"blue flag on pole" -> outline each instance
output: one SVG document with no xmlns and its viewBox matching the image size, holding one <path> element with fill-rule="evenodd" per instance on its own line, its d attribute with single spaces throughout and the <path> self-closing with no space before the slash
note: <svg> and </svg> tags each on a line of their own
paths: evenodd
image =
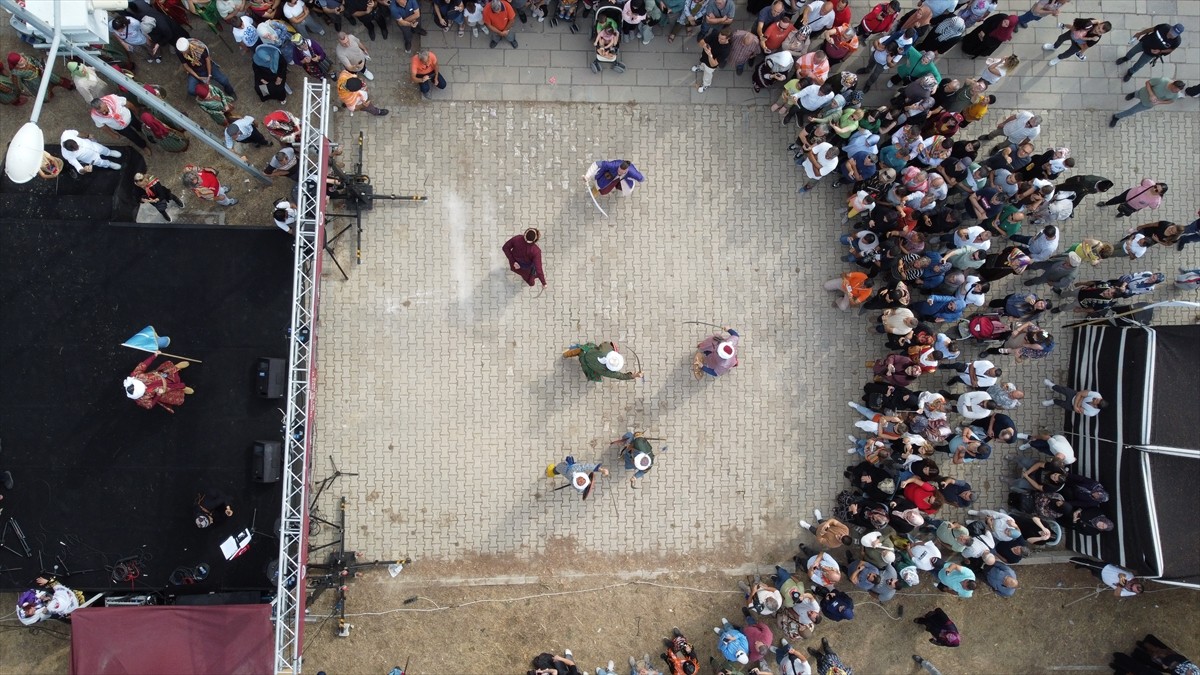
<svg viewBox="0 0 1200 675">
<path fill-rule="evenodd" d="M 148 325 L 121 345 L 124 346 L 148 352 L 157 352 L 159 349 L 159 337 L 153 326 Z"/>
</svg>

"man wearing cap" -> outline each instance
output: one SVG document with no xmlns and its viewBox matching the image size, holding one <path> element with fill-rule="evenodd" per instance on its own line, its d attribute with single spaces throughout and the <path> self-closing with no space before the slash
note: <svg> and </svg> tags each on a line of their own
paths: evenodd
<svg viewBox="0 0 1200 675">
<path fill-rule="evenodd" d="M 608 469 L 602 467 L 600 462 L 588 463 L 577 462 L 573 456 L 567 456 L 564 460 L 547 468 L 547 477 L 562 476 L 567 479 L 569 485 L 582 493 L 585 500 L 590 493 L 590 490 L 595 473 L 608 477 L 609 473 Z"/>
<path fill-rule="evenodd" d="M 654 453 L 651 444 L 644 436 L 644 432 L 627 432 L 622 438 L 623 443 L 620 452 L 626 470 L 630 470 L 635 472 L 630 479 L 630 486 L 636 488 L 636 481 L 641 480 L 653 465 Z"/>
<path fill-rule="evenodd" d="M 528 228 L 523 234 L 514 236 L 506 241 L 501 248 L 509 262 L 510 270 L 518 275 L 530 286 L 534 286 L 536 281 L 540 281 L 543 287 L 547 286 L 542 263 L 542 255 L 537 243 L 540 239 L 540 231 L 535 228 Z"/>
<path fill-rule="evenodd" d="M 337 91 L 339 99 L 344 107 L 352 113 L 358 110 L 362 110 L 374 116 L 383 116 L 389 113 L 388 109 L 378 108 L 369 102 L 369 95 L 363 80 L 348 70 L 344 70 L 339 75 L 337 81 Z"/>
<path fill-rule="evenodd" d="M 201 83 L 207 84 L 214 79 L 230 97 L 236 99 L 237 95 L 235 90 L 228 78 L 212 58 L 207 46 L 200 40 L 181 37 L 175 42 L 178 56 L 188 76 L 187 90 L 189 96 L 196 96 L 196 86 Z"/>
<path fill-rule="evenodd" d="M 1118 65 L 1126 63 L 1137 56 L 1137 61 L 1129 69 L 1122 78 L 1123 82 L 1128 82 L 1134 74 L 1149 62 L 1154 61 L 1160 61 L 1180 46 L 1181 42 L 1181 35 L 1185 27 L 1181 24 L 1170 25 L 1165 23 L 1144 29 L 1135 34 L 1130 40 L 1131 47 L 1126 54 L 1115 61 Z"/>
<path fill-rule="evenodd" d="M 592 382 L 599 382 L 604 378 L 623 380 L 630 380 L 639 378 L 644 374 L 640 371 L 632 372 L 621 372 L 624 365 L 624 356 L 618 352 L 615 343 L 609 341 L 598 344 L 590 343 L 575 345 L 563 352 L 563 358 L 579 358 L 580 366 L 588 380 Z"/>
<path fill-rule="evenodd" d="M 128 398 L 132 400 L 139 406 L 148 410 L 160 405 L 169 412 L 174 413 L 173 406 L 181 405 L 185 399 L 185 395 L 194 393 L 193 389 L 185 385 L 179 377 L 179 371 L 189 365 L 188 361 L 173 362 L 169 360 L 163 362 L 153 369 L 149 370 L 150 364 L 159 356 L 157 352 L 140 362 L 123 382 L 123 388 Z"/>
<path fill-rule="evenodd" d="M 737 331 L 727 326 L 721 328 L 726 334 L 717 333 L 710 336 L 697 345 L 697 350 L 693 362 L 693 374 L 697 380 L 702 379 L 704 373 L 717 378 L 738 366 L 737 349 L 740 337 Z"/>
</svg>

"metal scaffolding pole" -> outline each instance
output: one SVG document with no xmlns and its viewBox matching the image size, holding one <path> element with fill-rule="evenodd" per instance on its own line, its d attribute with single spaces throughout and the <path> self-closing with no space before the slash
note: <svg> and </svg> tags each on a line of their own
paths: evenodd
<svg viewBox="0 0 1200 675">
<path fill-rule="evenodd" d="M 163 101 L 145 91 L 143 87 L 72 41 L 64 37 L 62 41 L 64 47 L 107 79 L 123 88 L 145 106 L 160 114 L 176 127 L 185 131 L 215 150 L 232 164 L 246 172 L 264 185 L 269 185 L 273 182 L 257 168 L 243 160 L 240 155 L 225 147 L 224 142 L 212 136 L 207 131 Z M 0 0 L 0 6 L 29 24 L 46 40 L 55 39 L 55 29 L 45 23 L 37 16 L 19 5 L 13 0 Z M 47 72 L 54 66 L 51 61 L 47 66 Z"/>
</svg>

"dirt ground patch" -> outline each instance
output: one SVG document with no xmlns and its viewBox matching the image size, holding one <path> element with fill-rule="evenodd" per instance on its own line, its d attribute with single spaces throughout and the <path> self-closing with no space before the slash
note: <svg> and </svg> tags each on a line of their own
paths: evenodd
<svg viewBox="0 0 1200 675">
<path fill-rule="evenodd" d="M 638 582 L 600 575 L 519 585 L 479 586 L 431 584 L 408 572 L 394 580 L 382 570 L 368 572 L 352 584 L 348 608 L 353 629 L 349 638 L 336 637 L 336 621 L 310 621 L 305 631 L 304 673 L 324 671 L 329 675 L 382 674 L 408 660 L 411 674 L 439 673 L 474 674 L 524 672 L 532 655 L 571 648 L 581 666 L 591 670 L 611 659 L 622 665 L 632 655 L 661 653 L 661 640 L 676 625 L 696 643 L 703 661 L 716 652 L 712 628 L 723 615 L 738 624 L 740 597 L 733 578 L 718 573 L 669 574 Z M 826 621 L 817 629 L 859 674 L 916 672 L 909 655 L 922 654 L 948 675 L 1080 672 L 1105 673 L 1111 651 L 1127 649 L 1149 631 L 1194 659 L 1200 652 L 1200 593 L 1152 584 L 1142 597 L 1118 600 L 1109 593 L 1094 595 L 1093 577 L 1064 565 L 1020 566 L 1021 591 L 1006 601 L 985 590 L 969 601 L 938 594 L 927 584 L 900 595 L 882 609 L 855 592 L 857 619 L 837 626 Z M 67 626 L 55 623 L 36 633 L 9 620 L 0 657 L 0 673 L 64 673 L 68 662 Z M 936 605 L 945 609 L 963 631 L 963 646 L 955 650 L 930 646 L 925 633 L 910 621 Z M 314 619 L 329 611 L 324 600 L 311 612 Z M 450 568 L 441 571 L 450 576 L 461 570 Z M 893 619 L 902 605 L 904 616 Z"/>
</svg>

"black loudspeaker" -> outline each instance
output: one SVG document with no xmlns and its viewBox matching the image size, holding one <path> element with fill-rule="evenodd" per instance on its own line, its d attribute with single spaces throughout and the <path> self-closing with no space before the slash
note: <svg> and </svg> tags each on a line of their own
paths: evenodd
<svg viewBox="0 0 1200 675">
<path fill-rule="evenodd" d="M 253 480 L 258 483 L 277 483 L 281 477 L 282 464 L 281 451 L 281 441 L 256 441 L 253 446 L 252 465 Z"/>
<path fill-rule="evenodd" d="M 255 381 L 256 390 L 259 396 L 268 399 L 278 399 L 284 397 L 286 390 L 286 363 L 284 359 L 261 357 L 257 361 Z"/>
</svg>

